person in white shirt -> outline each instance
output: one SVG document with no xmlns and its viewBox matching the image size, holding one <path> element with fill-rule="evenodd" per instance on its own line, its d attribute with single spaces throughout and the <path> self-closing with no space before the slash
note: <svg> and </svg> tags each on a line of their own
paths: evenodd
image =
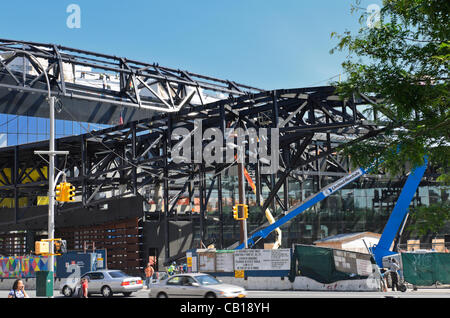
<svg viewBox="0 0 450 318">
<path fill-rule="evenodd" d="M 396 262 L 394 258 L 392 258 L 391 267 L 390 265 L 390 270 L 392 282 L 392 291 L 396 291 L 394 290 L 395 288 L 398 292 L 398 271 L 400 268 L 400 267 Z"/>
</svg>

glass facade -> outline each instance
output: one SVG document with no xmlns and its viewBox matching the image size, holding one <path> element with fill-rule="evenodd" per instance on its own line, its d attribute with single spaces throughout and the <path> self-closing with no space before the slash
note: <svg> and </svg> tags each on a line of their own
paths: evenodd
<svg viewBox="0 0 450 318">
<path fill-rule="evenodd" d="M 282 246 L 287 247 L 295 243 L 310 244 L 315 241 L 332 235 L 367 231 L 381 234 L 395 204 L 401 188 L 392 188 L 391 182 L 364 177 L 333 194 L 281 227 L 282 233 Z M 48 140 L 49 136 L 49 119 L 27 116 L 0 114 L 0 147 L 10 146 Z M 222 201 L 224 219 L 223 230 L 223 247 L 228 247 L 237 241 L 240 236 L 240 228 L 239 223 L 233 219 L 232 206 L 238 202 L 238 178 L 228 171 L 222 175 Z M 310 176 L 302 182 L 293 178 L 288 178 L 288 210 L 303 200 L 341 177 L 326 177 Z M 210 194 L 207 209 L 207 219 L 205 223 L 205 242 L 213 241 L 219 242 L 220 233 L 217 185 L 216 181 Z M 436 185 L 427 185 L 418 188 L 413 205 L 427 205 L 439 202 L 449 201 L 450 189 Z M 82 123 L 74 121 L 56 120 L 55 125 L 56 138 L 83 134 L 89 131 L 103 129 L 111 126 L 92 123 Z M 256 196 L 248 186 L 246 196 L 246 201 L 249 206 L 248 232 L 250 233 L 267 221 L 265 214 L 256 204 Z M 268 206 L 274 217 L 281 215 L 283 211 L 275 199 L 275 203 Z M 262 200 L 268 197 L 269 193 L 270 175 L 262 184 Z M 200 241 L 199 224 L 196 220 L 194 238 Z M 278 196 L 284 205 L 284 190 L 281 186 Z M 213 175 L 208 175 L 207 182 L 207 188 L 211 185 Z M 440 234 L 446 235 L 450 230 L 448 224 Z M 273 242 L 273 237 L 269 236 L 266 243 Z"/>
<path fill-rule="evenodd" d="M 36 117 L 4 114 L 0 114 L 0 147 L 11 146 L 41 141 L 49 139 L 50 128 L 49 119 Z M 109 127 L 109 125 L 96 124 L 92 123 L 80 123 L 75 121 L 61 120 L 55 120 L 55 134 L 56 138 L 83 134 L 93 130 L 98 130 Z"/>
<path fill-rule="evenodd" d="M 369 232 L 382 233 L 402 188 L 392 187 L 390 180 L 382 181 L 364 177 L 347 185 L 344 189 L 336 192 L 281 227 L 282 233 L 282 246 L 288 247 L 295 243 L 302 244 L 311 244 L 315 241 L 330 236 L 338 234 L 362 232 Z M 233 219 L 232 207 L 238 200 L 238 178 L 233 176 L 223 176 L 222 188 L 224 223 L 223 227 L 224 249 L 239 240 L 240 234 L 240 227 L 239 222 Z M 289 177 L 288 210 L 308 197 L 318 192 L 324 187 L 341 177 L 322 177 L 319 185 L 319 178 L 315 176 L 309 176 L 303 183 Z M 217 192 L 217 185 L 214 185 L 207 207 L 208 220 L 205 227 L 205 241 L 218 243 L 220 231 Z M 448 187 L 435 185 L 419 187 L 411 205 L 428 205 L 433 203 L 449 201 L 450 191 Z M 249 206 L 248 233 L 252 232 L 267 221 L 265 214 L 256 204 L 256 196 L 247 186 L 246 201 Z M 275 218 L 283 212 L 275 200 L 275 209 L 269 204 L 269 209 Z M 262 200 L 268 197 L 269 191 L 267 185 L 262 186 Z M 199 222 L 195 226 L 196 232 L 194 238 L 200 240 Z M 441 233 L 435 233 L 432 235 L 445 235 L 449 229 L 448 223 Z M 281 187 L 278 196 L 283 204 L 283 187 Z M 274 242 L 274 237 L 269 236 L 264 242 L 269 243 Z M 211 185 L 212 180 L 208 179 L 207 185 Z"/>
</svg>

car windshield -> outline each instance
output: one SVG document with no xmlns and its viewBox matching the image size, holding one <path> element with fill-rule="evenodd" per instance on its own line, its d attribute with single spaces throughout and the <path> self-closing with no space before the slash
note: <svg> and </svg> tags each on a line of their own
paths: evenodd
<svg viewBox="0 0 450 318">
<path fill-rule="evenodd" d="M 108 273 L 112 278 L 116 278 L 126 277 L 130 276 L 121 271 L 112 271 Z"/>
<path fill-rule="evenodd" d="M 203 285 L 213 285 L 220 284 L 220 282 L 213 277 L 209 275 L 200 275 L 202 276 L 197 276 L 195 277 L 200 284 Z"/>
</svg>

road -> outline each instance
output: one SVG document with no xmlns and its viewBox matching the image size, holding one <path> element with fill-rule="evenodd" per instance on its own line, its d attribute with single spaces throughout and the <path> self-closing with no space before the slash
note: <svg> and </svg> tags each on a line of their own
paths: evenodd
<svg viewBox="0 0 450 318">
<path fill-rule="evenodd" d="M 400 292 L 340 292 L 324 291 L 320 292 L 316 291 L 248 291 L 248 298 L 450 298 L 450 289 L 442 289 L 430 288 L 428 289 L 420 289 L 416 291 L 409 290 L 405 293 Z M 146 290 L 141 290 L 140 292 L 134 293 L 129 297 L 125 297 L 121 294 L 112 296 L 119 299 L 136 298 L 147 298 L 148 294 Z M 0 290 L 0 298 L 7 298 L 8 292 L 10 291 Z M 29 290 L 28 293 L 30 297 L 35 298 L 36 296 L 35 290 Z M 54 298 L 64 298 L 56 289 L 54 293 Z M 102 295 L 94 295 L 89 298 L 102 298 Z"/>
</svg>

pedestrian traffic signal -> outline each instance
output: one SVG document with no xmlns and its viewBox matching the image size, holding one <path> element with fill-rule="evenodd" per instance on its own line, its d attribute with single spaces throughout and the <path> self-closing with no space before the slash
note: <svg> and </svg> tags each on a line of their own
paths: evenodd
<svg viewBox="0 0 450 318">
<path fill-rule="evenodd" d="M 55 255 L 63 255 L 61 254 L 67 253 L 67 244 L 66 240 L 63 240 L 59 238 L 55 238 L 57 239 L 43 239 L 40 241 L 36 241 L 35 244 L 35 254 L 38 255 L 48 256 Z M 53 243 L 53 249 L 54 251 L 52 255 L 50 252 L 50 245 L 52 241 Z"/>
<path fill-rule="evenodd" d="M 57 254 L 62 254 L 67 253 L 67 244 L 66 240 L 56 239 L 54 242 L 54 253 Z"/>
<path fill-rule="evenodd" d="M 35 254 L 38 255 L 44 254 L 48 254 L 50 249 L 49 248 L 49 242 L 47 241 L 36 241 L 35 244 Z"/>
</svg>

